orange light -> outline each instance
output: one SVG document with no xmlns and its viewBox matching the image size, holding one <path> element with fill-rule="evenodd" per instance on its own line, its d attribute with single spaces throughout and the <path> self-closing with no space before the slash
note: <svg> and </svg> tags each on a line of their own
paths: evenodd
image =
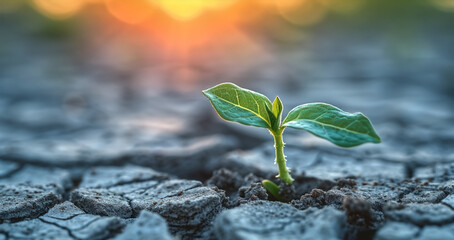
<svg viewBox="0 0 454 240">
<path fill-rule="evenodd" d="M 72 1 L 64 0 L 32 0 L 33 4 L 38 11 L 50 18 L 57 19 L 63 19 L 68 18 L 72 16 L 80 10 L 84 6 L 84 1 L 80 0 L 70 0 Z"/>
<path fill-rule="evenodd" d="M 224 0 L 220 1 L 208 0 L 183 0 L 185 1 L 177 0 L 148 0 L 156 4 L 165 12 L 174 19 L 182 21 L 187 21 L 196 18 L 204 13 L 204 12 L 212 10 L 221 10 L 227 7 L 237 0 Z"/>
<path fill-rule="evenodd" d="M 105 0 L 109 12 L 118 19 L 124 22 L 131 24 L 135 24 L 140 23 L 144 21 L 151 16 L 153 11 L 151 6 L 148 0 Z"/>
</svg>

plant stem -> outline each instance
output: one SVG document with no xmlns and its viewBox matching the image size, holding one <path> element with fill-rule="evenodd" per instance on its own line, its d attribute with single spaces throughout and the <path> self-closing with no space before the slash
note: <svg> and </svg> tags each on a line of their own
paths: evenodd
<svg viewBox="0 0 454 240">
<path fill-rule="evenodd" d="M 286 166 L 286 161 L 284 153 L 284 145 L 285 145 L 283 141 L 282 134 L 285 128 L 284 126 L 277 131 L 273 131 L 271 132 L 274 138 L 275 144 L 275 151 L 276 157 L 275 161 L 277 164 L 279 169 L 279 173 L 278 177 L 280 177 L 282 181 L 288 184 L 292 184 L 293 180 L 293 179 L 290 175 L 289 170 Z"/>
</svg>

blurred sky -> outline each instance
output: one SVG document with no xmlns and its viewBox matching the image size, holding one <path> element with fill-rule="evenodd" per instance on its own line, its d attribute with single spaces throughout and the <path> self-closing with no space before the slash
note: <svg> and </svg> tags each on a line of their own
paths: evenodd
<svg viewBox="0 0 454 240">
<path fill-rule="evenodd" d="M 454 31 L 454 0 L 418 0 L 406 1 L 382 0 L 159 0 L 0 0 L 0 7 L 0 59 L 3 70 L 24 62 L 24 57 L 18 57 L 20 48 L 31 56 L 35 54 L 42 58 L 50 58 L 57 52 L 65 51 L 62 55 L 89 69 L 102 69 L 128 81 L 151 86 L 163 85 L 179 90 L 200 89 L 199 83 L 206 87 L 222 81 L 246 82 L 257 85 L 253 79 L 263 79 L 263 84 L 293 78 L 297 81 L 314 81 L 320 78 L 340 77 L 367 78 L 380 75 L 380 67 L 407 70 L 396 74 L 404 75 L 432 61 L 445 68 L 428 68 L 451 76 L 449 61 L 453 58 L 441 59 L 451 48 Z M 352 61 L 348 77 L 341 71 L 325 70 L 333 75 L 312 70 L 321 63 L 328 64 L 334 60 Z M 374 66 L 370 72 L 355 66 L 363 61 L 383 62 Z M 440 87 L 452 88 L 452 84 L 443 79 Z M 384 75 L 395 72 L 384 69 Z"/>
</svg>

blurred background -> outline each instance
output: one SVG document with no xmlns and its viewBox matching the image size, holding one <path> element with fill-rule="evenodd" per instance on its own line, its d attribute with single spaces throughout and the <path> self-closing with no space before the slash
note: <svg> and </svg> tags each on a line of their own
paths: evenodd
<svg viewBox="0 0 454 240">
<path fill-rule="evenodd" d="M 301 103 L 322 101 L 336 105 L 347 111 L 361 111 L 370 117 L 384 141 L 379 147 L 388 152 L 394 148 L 394 157 L 417 156 L 444 156 L 450 154 L 454 136 L 452 129 L 454 96 L 454 0 L 418 0 L 406 1 L 384 0 L 120 0 L 0 0 L 0 145 L 9 146 L 27 140 L 63 137 L 95 151 L 106 146 L 105 140 L 93 140 L 92 135 L 73 135 L 82 130 L 107 127 L 113 131 L 126 128 L 135 133 L 135 140 L 144 132 L 161 136 L 175 135 L 181 138 L 219 133 L 234 135 L 243 142 L 239 147 L 252 147 L 271 139 L 267 132 L 221 121 L 201 94 L 201 90 L 222 82 L 233 82 L 239 85 L 266 94 L 271 100 L 278 94 L 285 104 L 284 113 Z M 110 148 L 136 144 L 136 140 L 117 143 L 111 137 Z M 314 145 L 318 141 L 303 133 L 290 132 L 289 134 L 304 134 Z"/>
</svg>

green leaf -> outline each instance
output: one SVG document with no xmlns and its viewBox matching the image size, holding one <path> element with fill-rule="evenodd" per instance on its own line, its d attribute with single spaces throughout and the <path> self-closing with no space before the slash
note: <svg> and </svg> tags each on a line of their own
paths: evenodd
<svg viewBox="0 0 454 240">
<path fill-rule="evenodd" d="M 282 201 L 282 199 L 280 195 L 279 194 L 280 188 L 273 182 L 269 180 L 266 179 L 262 181 L 262 184 L 268 192 L 270 192 L 277 200 Z"/>
<path fill-rule="evenodd" d="M 222 83 L 212 88 L 202 91 L 205 96 L 209 99 L 212 105 L 217 112 L 224 120 L 236 122 L 246 125 L 272 129 L 272 123 L 267 108 L 271 110 L 272 105 L 269 99 L 263 95 L 247 89 L 241 88 L 234 84 L 230 83 Z"/>
<path fill-rule="evenodd" d="M 278 121 L 277 120 L 277 119 L 272 110 L 273 109 L 270 109 L 267 105 L 266 108 L 270 121 L 271 126 L 270 130 L 275 131 L 277 131 L 279 127 L 280 122 Z"/>
<path fill-rule="evenodd" d="M 370 121 L 361 113 L 349 113 L 331 105 L 322 103 L 311 103 L 298 106 L 291 110 L 285 119 L 284 118 L 283 126 L 306 130 L 315 135 L 325 139 L 341 147 L 353 147 L 367 142 L 378 143 L 382 141 L 376 133 Z"/>
<path fill-rule="evenodd" d="M 282 103 L 279 97 L 276 97 L 272 105 L 272 111 L 279 123 L 281 122 L 283 107 Z"/>
<path fill-rule="evenodd" d="M 281 121 L 282 119 L 282 112 L 283 108 L 281 100 L 280 101 L 279 97 L 276 97 L 272 105 L 272 109 L 269 109 L 267 106 L 267 111 L 269 116 L 272 128 L 273 131 L 276 132 L 279 130 Z"/>
</svg>

